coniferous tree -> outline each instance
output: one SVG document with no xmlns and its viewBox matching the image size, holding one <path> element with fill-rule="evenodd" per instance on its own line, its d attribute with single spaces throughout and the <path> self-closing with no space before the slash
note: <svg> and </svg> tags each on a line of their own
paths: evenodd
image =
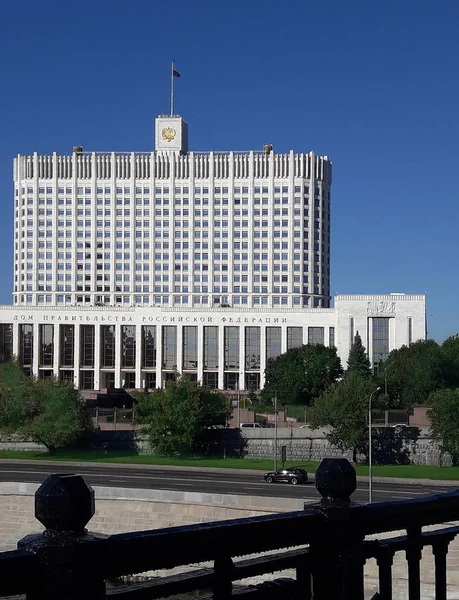
<svg viewBox="0 0 459 600">
<path fill-rule="evenodd" d="M 361 336 L 357 330 L 349 355 L 347 363 L 347 374 L 354 373 L 360 376 L 368 379 L 371 375 L 371 369 L 370 362 L 367 355 L 365 347 L 363 346 Z"/>
</svg>

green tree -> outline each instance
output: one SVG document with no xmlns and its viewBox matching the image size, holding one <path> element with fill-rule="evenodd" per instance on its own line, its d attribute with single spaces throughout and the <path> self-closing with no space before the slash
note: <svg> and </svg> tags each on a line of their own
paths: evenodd
<svg viewBox="0 0 459 600">
<path fill-rule="evenodd" d="M 18 432 L 32 421 L 39 412 L 39 401 L 35 390 L 33 378 L 27 376 L 17 362 L 6 362 L 0 364 L 0 429 L 6 432 Z"/>
<path fill-rule="evenodd" d="M 310 405 L 314 399 L 322 395 L 343 373 L 342 366 L 335 347 L 326 347 L 322 345 L 304 345 L 300 347 L 290 349 L 285 353 L 273 359 L 268 360 L 265 372 L 265 385 L 261 395 L 266 403 L 270 402 L 277 391 L 279 405 L 295 404 Z"/>
<path fill-rule="evenodd" d="M 438 444 L 442 453 L 446 452 L 450 454 L 454 466 L 459 465 L 459 389 L 445 389 L 432 393 L 429 399 L 431 407 L 427 414 L 431 422 L 430 432 L 433 438 Z"/>
<path fill-rule="evenodd" d="M 91 431 L 92 425 L 88 411 L 84 408 L 80 394 L 72 383 L 51 379 L 37 380 L 34 385 L 39 405 L 39 410 L 32 421 L 24 430 L 35 440 L 45 445 L 50 451 L 71 446 Z"/>
<path fill-rule="evenodd" d="M 445 357 L 454 364 L 459 371 L 459 333 L 454 335 L 450 336 L 445 340 L 441 346 L 441 349 Z"/>
<path fill-rule="evenodd" d="M 382 373 L 379 378 L 382 386 L 385 378 L 387 379 L 387 387 L 392 406 L 403 408 L 410 410 L 413 406 L 424 404 L 432 392 L 449 387 L 454 387 L 459 384 L 458 369 L 455 363 L 434 340 L 419 340 L 408 347 L 404 346 L 391 352 L 384 364 Z"/>
<path fill-rule="evenodd" d="M 365 347 L 363 346 L 361 337 L 358 331 L 357 331 L 349 353 L 347 364 L 347 374 L 354 373 L 368 379 L 372 376 L 370 362 L 367 355 Z"/>
<path fill-rule="evenodd" d="M 375 383 L 356 373 L 350 373 L 344 380 L 334 384 L 329 391 L 316 401 L 308 413 L 310 426 L 314 429 L 325 426 L 331 427 L 331 431 L 325 435 L 330 442 L 342 451 L 353 451 L 353 461 L 357 462 L 357 453 L 367 453 L 368 425 L 368 409 L 370 394 L 375 391 Z M 375 401 L 375 406 L 379 405 Z"/>
<path fill-rule="evenodd" d="M 80 394 L 72 384 L 53 379 L 37 380 L 26 375 L 17 363 L 0 363 L 0 430 L 30 437 L 34 440 L 43 444 L 51 451 L 72 445 L 81 437 L 87 434 L 92 427 L 90 419 L 82 404 Z"/>
<path fill-rule="evenodd" d="M 145 425 L 151 446 L 157 454 L 166 456 L 190 454 L 202 451 L 205 445 L 209 429 L 224 427 L 231 415 L 231 409 L 227 398 L 218 392 L 208 389 L 193 381 L 183 378 L 168 384 L 165 388 L 146 393 L 137 394 L 136 422 Z"/>
</svg>

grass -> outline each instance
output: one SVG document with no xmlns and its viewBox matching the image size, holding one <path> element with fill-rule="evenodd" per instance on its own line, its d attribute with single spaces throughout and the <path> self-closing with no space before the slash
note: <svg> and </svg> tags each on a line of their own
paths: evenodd
<svg viewBox="0 0 459 600">
<path fill-rule="evenodd" d="M 105 463 L 152 465 L 160 466 L 165 465 L 192 467 L 230 468 L 235 469 L 250 469 L 266 471 L 273 469 L 273 459 L 204 458 L 194 457 L 187 458 L 159 457 L 147 455 L 139 455 L 126 451 L 66 450 L 61 450 L 52 454 L 46 453 L 19 451 L 0 451 L 0 459 L 22 460 L 20 459 Z M 418 465 L 373 465 L 373 477 L 384 477 L 450 480 L 459 481 L 459 467 L 442 467 Z M 320 463 L 319 461 L 296 460 L 298 461 L 287 461 L 285 466 L 303 466 L 308 472 L 314 472 Z M 355 465 L 357 475 L 368 476 L 368 465 Z"/>
<path fill-rule="evenodd" d="M 51 454 L 47 453 L 20 451 L 0 451 L 0 459 L 6 459 L 19 460 L 24 459 L 35 460 L 67 461 L 109 463 L 155 465 L 159 466 L 163 465 L 242 469 L 272 470 L 274 461 L 270 459 L 208 458 L 191 457 L 187 458 L 161 457 L 146 455 L 139 455 L 125 451 L 95 451 L 83 450 L 79 451 L 73 450 L 62 450 Z M 300 464 L 310 471 L 315 471 L 319 463 L 318 461 L 287 461 L 285 466 L 292 466 Z"/>
</svg>

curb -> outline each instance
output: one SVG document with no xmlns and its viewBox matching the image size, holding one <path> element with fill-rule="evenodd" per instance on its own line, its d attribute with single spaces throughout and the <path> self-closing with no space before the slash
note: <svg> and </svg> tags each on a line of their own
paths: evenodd
<svg viewBox="0 0 459 600">
<path fill-rule="evenodd" d="M 0 459 L 0 464 L 10 464 L 17 465 L 26 464 L 36 466 L 86 468 L 97 468 L 118 469 L 122 468 L 135 470 L 135 469 L 151 471 L 159 470 L 170 471 L 182 471 L 190 469 L 196 472 L 222 474 L 220 473 L 239 474 L 260 475 L 265 471 L 258 469 L 242 469 L 190 466 L 166 465 L 154 465 L 122 463 L 85 462 L 65 461 L 53 461 L 41 460 L 37 461 L 25 459 L 18 460 L 10 459 Z M 376 483 L 381 483 L 399 485 L 411 485 L 437 486 L 459 488 L 459 480 L 446 480 L 423 479 L 396 477 L 383 477 L 373 476 L 372 481 Z M 357 476 L 357 482 L 362 483 L 368 482 L 368 476 Z M 308 472 L 309 477 L 311 482 L 315 479 L 314 473 Z"/>
</svg>

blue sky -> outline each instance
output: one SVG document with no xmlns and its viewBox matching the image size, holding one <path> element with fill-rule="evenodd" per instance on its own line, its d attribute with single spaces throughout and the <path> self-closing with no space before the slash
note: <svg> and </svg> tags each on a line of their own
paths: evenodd
<svg viewBox="0 0 459 600">
<path fill-rule="evenodd" d="M 205 0 L 81 0 L 72 3 L 59 0 L 4 0 L 0 25 L 0 204 L 0 253 L 4 259 L 0 271 L 0 303 L 11 304 L 13 245 L 12 158 L 19 153 L 70 153 L 73 145 L 81 145 L 87 150 L 147 151 L 153 149 L 153 118 L 168 109 L 170 61 L 173 56 L 182 77 L 176 81 L 176 110 L 189 121 L 191 150 L 261 149 L 264 143 L 273 143 L 275 151 L 313 151 L 330 156 L 335 169 L 332 193 L 332 293 L 428 293 L 428 334 L 439 341 L 459 331 L 458 224 L 459 119 L 458 112 L 459 0 L 233 0 L 229 2 Z"/>
</svg>

